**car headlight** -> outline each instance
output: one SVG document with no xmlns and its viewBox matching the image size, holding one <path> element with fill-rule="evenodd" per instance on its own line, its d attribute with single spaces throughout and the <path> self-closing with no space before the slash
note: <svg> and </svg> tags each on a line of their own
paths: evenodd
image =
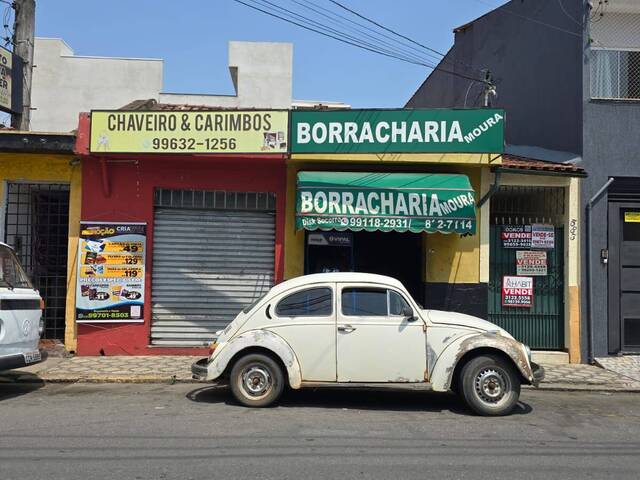
<svg viewBox="0 0 640 480">
<path fill-rule="evenodd" d="M 43 334 L 44 330 L 44 319 L 41 317 L 39 321 L 38 331 L 40 336 Z"/>
<path fill-rule="evenodd" d="M 531 363 L 532 359 L 532 356 L 530 347 L 526 345 L 524 345 L 525 351 L 526 352 L 529 363 Z"/>
</svg>

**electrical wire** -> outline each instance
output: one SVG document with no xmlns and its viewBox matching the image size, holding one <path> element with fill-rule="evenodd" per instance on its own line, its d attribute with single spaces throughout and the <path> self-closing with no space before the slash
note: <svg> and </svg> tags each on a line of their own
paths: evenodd
<svg viewBox="0 0 640 480">
<path fill-rule="evenodd" d="M 513 11 L 509 9 L 504 8 L 504 6 L 497 7 L 483 0 L 475 0 L 478 2 L 491 7 L 495 10 L 499 10 L 500 12 L 504 12 L 525 20 L 527 20 L 540 25 L 577 37 L 582 38 L 582 34 L 571 31 L 542 21 Z"/>
<path fill-rule="evenodd" d="M 482 83 L 486 83 L 485 81 L 463 74 L 445 69 L 437 65 L 430 64 L 425 61 L 418 61 L 409 59 L 394 53 L 388 53 L 377 48 L 373 48 L 366 45 L 342 38 L 323 31 L 311 26 L 306 25 L 299 22 L 272 12 L 263 9 L 253 4 L 246 3 L 251 0 L 232 0 L 238 3 L 272 17 L 276 18 L 321 35 L 358 48 L 390 58 L 425 67 L 462 78 Z M 263 3 L 258 5 L 264 6 Z"/>
<path fill-rule="evenodd" d="M 393 43 L 397 44 L 403 47 L 414 51 L 420 54 L 424 54 L 428 55 L 438 62 L 441 58 L 430 52 L 419 49 L 412 45 L 404 43 L 393 37 L 382 32 L 379 32 L 368 26 L 350 19 L 347 17 L 334 12 L 312 1 L 302 2 L 298 0 L 289 0 L 292 2 L 316 13 L 324 17 L 336 25 L 340 25 L 351 30 L 359 33 L 373 40 L 381 43 L 392 48 L 398 48 Z M 356 25 L 363 28 L 352 27 L 350 24 Z M 372 35 L 366 32 L 371 32 L 375 35 Z M 393 42 L 391 44 L 387 39 Z"/>
<path fill-rule="evenodd" d="M 374 43 L 373 44 L 360 38 L 350 35 L 304 16 L 280 6 L 268 0 L 250 0 L 266 8 L 272 7 L 279 10 L 290 19 L 294 18 L 298 21 L 316 28 L 322 28 L 332 33 L 333 34 L 376 50 L 389 54 L 393 54 L 401 56 L 404 59 L 420 62 L 426 62 L 430 61 L 409 52 L 380 47 Z"/>
<path fill-rule="evenodd" d="M 563 0 L 557 0 L 560 7 L 565 16 L 571 20 L 573 22 L 582 28 L 582 22 L 577 20 L 568 13 L 563 4 Z"/>
</svg>

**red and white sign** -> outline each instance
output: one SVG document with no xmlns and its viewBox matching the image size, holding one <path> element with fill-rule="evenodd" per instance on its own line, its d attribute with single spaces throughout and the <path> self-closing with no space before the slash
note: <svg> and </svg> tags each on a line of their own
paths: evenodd
<svg viewBox="0 0 640 480">
<path fill-rule="evenodd" d="M 547 275 L 547 251 L 524 251 L 518 250 L 516 253 L 516 263 L 517 275 L 543 276 Z"/>
<path fill-rule="evenodd" d="M 533 277 L 517 276 L 503 276 L 502 297 L 502 306 L 507 307 L 521 307 L 530 308 L 533 304 Z"/>
<path fill-rule="evenodd" d="M 502 248 L 514 248 L 527 249 L 531 248 L 531 242 L 532 238 L 531 227 L 530 225 L 503 225 L 501 230 Z"/>
<path fill-rule="evenodd" d="M 531 227 L 531 249 L 554 249 L 555 245 L 555 230 L 553 225 L 537 224 L 533 224 Z"/>
</svg>

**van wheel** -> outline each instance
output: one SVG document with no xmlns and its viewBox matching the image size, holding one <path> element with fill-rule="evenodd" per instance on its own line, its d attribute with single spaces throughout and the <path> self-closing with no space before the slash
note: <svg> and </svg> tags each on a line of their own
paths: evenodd
<svg viewBox="0 0 640 480">
<path fill-rule="evenodd" d="M 459 382 L 462 398 L 471 410 L 480 415 L 487 416 L 496 416 L 507 415 L 512 411 L 519 399 L 521 382 L 519 374 L 515 370 L 513 366 L 498 356 L 488 355 L 484 355 L 473 358 L 465 364 L 460 373 Z"/>
<path fill-rule="evenodd" d="M 276 402 L 283 392 L 284 384 L 284 375 L 278 363 L 268 356 L 260 354 L 249 354 L 237 360 L 231 371 L 230 378 L 230 386 L 235 399 L 242 404 L 249 407 L 267 407 Z"/>
</svg>

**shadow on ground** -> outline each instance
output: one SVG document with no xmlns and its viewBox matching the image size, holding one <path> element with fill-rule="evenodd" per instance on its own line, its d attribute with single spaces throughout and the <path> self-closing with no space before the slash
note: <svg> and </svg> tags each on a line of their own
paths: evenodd
<svg viewBox="0 0 640 480">
<path fill-rule="evenodd" d="M 6 400 L 28 394 L 43 387 L 45 384 L 43 380 L 35 374 L 16 371 L 7 371 L 3 372 L 0 372 L 0 402 Z"/>
<path fill-rule="evenodd" d="M 472 414 L 458 396 L 451 393 L 446 393 L 423 391 L 383 390 L 347 388 L 325 388 L 311 389 L 286 390 L 277 406 L 283 408 L 297 407 L 367 410 L 405 411 L 420 412 L 440 412 L 445 411 L 460 415 L 468 415 Z M 235 401 L 227 385 L 215 385 L 201 388 L 189 392 L 186 397 L 194 402 L 215 404 L 222 403 L 239 408 L 246 408 Z M 511 415 L 519 415 L 528 414 L 533 411 L 532 407 L 527 403 L 520 401 Z"/>
</svg>

